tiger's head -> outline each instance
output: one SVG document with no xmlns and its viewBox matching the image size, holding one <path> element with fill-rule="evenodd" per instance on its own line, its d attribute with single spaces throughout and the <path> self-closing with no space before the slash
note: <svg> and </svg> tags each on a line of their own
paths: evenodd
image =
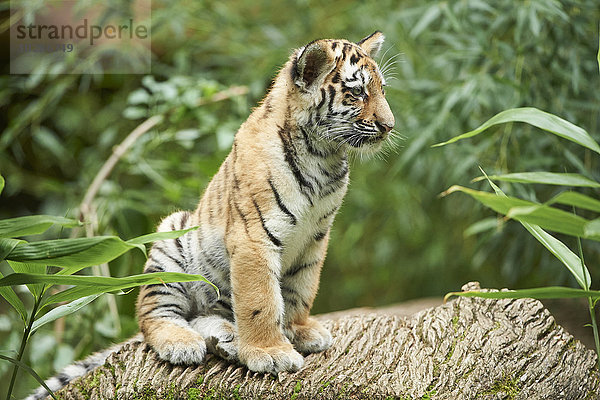
<svg viewBox="0 0 600 400">
<path fill-rule="evenodd" d="M 377 31 L 357 43 L 341 40 L 326 39 L 314 41 L 294 52 L 291 58 L 291 79 L 293 83 L 292 91 L 303 104 L 304 113 L 300 123 L 311 128 L 311 132 L 320 139 L 333 144 L 338 148 L 355 148 L 376 150 L 387 137 L 394 126 L 395 119 L 385 98 L 385 78 L 373 58 L 383 45 L 384 35 Z"/>
</svg>

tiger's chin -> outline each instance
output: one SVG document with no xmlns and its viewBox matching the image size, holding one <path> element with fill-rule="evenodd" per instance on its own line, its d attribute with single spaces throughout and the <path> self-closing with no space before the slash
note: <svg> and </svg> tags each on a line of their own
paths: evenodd
<svg viewBox="0 0 600 400">
<path fill-rule="evenodd" d="M 349 151 L 358 155 L 361 157 L 369 157 L 378 153 L 382 148 L 388 137 L 388 133 L 378 133 L 376 134 L 363 134 L 357 135 L 356 139 L 351 141 L 347 141 L 347 147 Z"/>
</svg>

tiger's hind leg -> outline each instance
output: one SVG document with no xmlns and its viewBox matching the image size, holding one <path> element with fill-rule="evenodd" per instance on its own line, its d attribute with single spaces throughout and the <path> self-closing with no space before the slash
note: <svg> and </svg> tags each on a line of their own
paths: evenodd
<svg viewBox="0 0 600 400">
<path fill-rule="evenodd" d="M 238 361 L 238 342 L 236 329 L 234 324 L 221 316 L 215 315 L 199 316 L 190 322 L 191 327 L 197 331 L 204 339 L 206 343 L 209 352 L 229 361 L 233 362 Z"/>
<path fill-rule="evenodd" d="M 138 297 L 137 308 L 138 321 L 145 340 L 158 354 L 160 358 L 175 364 L 199 364 L 204 360 L 207 350 L 205 341 L 201 334 L 192 328 L 188 321 L 194 310 L 194 293 L 199 293 L 199 288 L 190 289 L 191 283 L 166 283 L 143 286 Z M 193 232 L 189 232 L 180 238 L 163 240 L 155 242 L 149 253 L 148 260 L 144 269 L 144 273 L 161 272 L 195 273 L 193 261 L 190 257 L 196 250 Z M 166 217 L 161 223 L 157 231 L 162 232 L 183 229 L 193 226 L 190 212 L 178 212 Z"/>
<path fill-rule="evenodd" d="M 141 288 L 138 303 L 138 316 L 139 324 L 145 340 L 158 354 L 161 359 L 166 360 L 174 364 L 199 364 L 204 360 L 207 350 L 205 341 L 201 334 L 194 330 L 183 316 L 185 303 L 177 303 L 175 295 L 162 285 L 154 285 Z M 156 298 L 160 296 L 160 303 Z"/>
</svg>

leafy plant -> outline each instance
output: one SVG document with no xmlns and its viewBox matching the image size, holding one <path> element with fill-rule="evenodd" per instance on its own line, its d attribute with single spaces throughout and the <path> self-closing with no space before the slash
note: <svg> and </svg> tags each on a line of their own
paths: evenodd
<svg viewBox="0 0 600 400">
<path fill-rule="evenodd" d="M 14 367 L 6 398 L 10 399 L 19 367 L 23 368 L 48 390 L 43 380 L 36 372 L 21 361 L 23 355 L 30 337 L 42 326 L 77 311 L 105 293 L 114 293 L 143 285 L 193 281 L 203 281 L 213 285 L 200 275 L 167 272 L 146 274 L 118 278 L 112 277 L 73 275 L 86 267 L 111 261 L 126 252 L 136 248 L 146 253 L 145 244 L 153 241 L 176 238 L 198 227 L 183 230 L 150 234 L 125 241 L 116 236 L 47 240 L 28 242 L 17 237 L 41 234 L 53 225 L 72 227 L 80 225 L 78 221 L 66 218 L 43 215 L 36 215 L 0 220 L 0 262 L 6 260 L 14 272 L 4 277 L 0 274 L 0 295 L 18 312 L 24 325 L 20 347 L 15 358 L 0 354 L 0 358 L 13 363 Z M 33 308 L 29 311 L 14 290 L 17 285 L 25 285 L 33 300 Z M 0 194 L 4 185 L 4 180 L 0 175 Z M 56 285 L 68 285 L 68 288 L 57 288 Z M 47 266 L 58 267 L 51 269 Z"/>
<path fill-rule="evenodd" d="M 456 185 L 448 189 L 444 194 L 459 192 L 466 193 L 484 205 L 505 216 L 505 218 L 519 221 L 532 236 L 561 261 L 574 277 L 582 289 L 577 289 L 566 287 L 545 287 L 530 289 L 489 292 L 474 291 L 449 293 L 446 298 L 453 295 L 460 296 L 475 296 L 489 298 L 519 298 L 528 297 L 541 299 L 553 298 L 583 297 L 588 298 L 589 309 L 598 359 L 600 366 L 600 343 L 595 313 L 595 304 L 600 298 L 600 291 L 590 290 L 592 280 L 588 269 L 585 264 L 581 243 L 581 238 L 600 241 L 600 218 L 589 220 L 577 215 L 576 208 L 600 213 L 600 201 L 577 192 L 564 191 L 545 203 L 541 203 L 508 196 L 492 181 L 516 182 L 528 184 L 545 184 L 550 185 L 599 188 L 600 184 L 594 180 L 578 174 L 543 172 L 525 172 L 488 176 L 482 171 L 484 176 L 475 180 L 487 179 L 495 193 L 484 192 Z M 436 146 L 441 146 L 481 134 L 493 125 L 510 122 L 525 122 L 578 144 L 600 155 L 600 146 L 586 131 L 554 115 L 543 112 L 534 108 L 519 108 L 505 111 L 495 116 L 473 131 L 455 137 Z M 569 249 L 564 243 L 545 231 L 545 229 L 577 238 L 579 256 Z M 551 205 L 561 204 L 573 207 L 572 213 Z"/>
</svg>

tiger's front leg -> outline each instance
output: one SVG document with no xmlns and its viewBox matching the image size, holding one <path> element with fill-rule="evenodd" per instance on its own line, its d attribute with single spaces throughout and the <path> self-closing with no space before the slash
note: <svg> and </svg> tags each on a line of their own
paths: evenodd
<svg viewBox="0 0 600 400">
<path fill-rule="evenodd" d="M 279 284 L 279 254 L 275 249 L 265 248 L 253 243 L 248 243 L 243 246 L 237 246 L 231 257 L 231 279 L 233 294 L 234 311 L 238 333 L 239 346 L 238 350 L 239 360 L 253 371 L 277 374 L 282 371 L 298 371 L 303 365 L 304 361 L 302 355 L 297 352 L 283 333 L 284 304 Z"/>
<path fill-rule="evenodd" d="M 281 288 L 285 304 L 285 334 L 293 343 L 295 348 L 302 353 L 307 354 L 324 351 L 330 348 L 332 343 L 332 337 L 330 333 L 320 322 L 309 316 L 310 311 L 317 293 L 319 284 L 320 272 L 324 261 L 328 238 L 328 234 L 309 245 L 300 261 L 293 265 L 282 275 Z"/>
</svg>

